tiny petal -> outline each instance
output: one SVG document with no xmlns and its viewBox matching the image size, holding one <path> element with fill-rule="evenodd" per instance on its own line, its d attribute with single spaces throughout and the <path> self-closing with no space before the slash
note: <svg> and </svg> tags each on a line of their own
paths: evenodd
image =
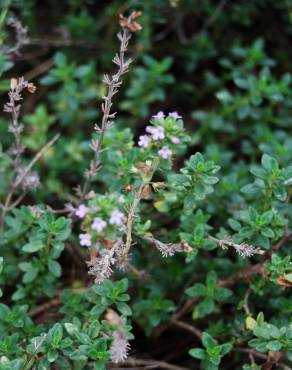
<svg viewBox="0 0 292 370">
<path fill-rule="evenodd" d="M 85 234 L 81 234 L 79 235 L 80 245 L 83 246 L 90 247 L 92 243 L 91 242 L 91 238 L 90 234 L 86 233 Z"/>
<path fill-rule="evenodd" d="M 88 208 L 83 204 L 82 204 L 76 209 L 75 214 L 76 216 L 80 218 L 84 218 L 86 215 L 88 211 Z"/>
<path fill-rule="evenodd" d="M 111 214 L 110 221 L 108 222 L 112 225 L 122 226 L 124 219 L 124 214 L 120 211 L 116 209 Z"/>
<path fill-rule="evenodd" d="M 153 140 L 163 140 L 165 138 L 164 129 L 162 126 L 159 126 L 155 128 L 154 129 L 152 133 L 152 136 Z"/>
<path fill-rule="evenodd" d="M 122 204 L 125 203 L 125 197 L 122 195 L 120 195 L 118 199 L 118 202 Z"/>
<path fill-rule="evenodd" d="M 156 128 L 152 126 L 147 126 L 145 130 L 147 132 L 151 134 L 154 132 L 155 132 Z"/>
<path fill-rule="evenodd" d="M 168 146 L 163 146 L 158 152 L 159 155 L 164 159 L 168 159 L 170 156 L 171 158 L 172 152 L 169 148 Z"/>
<path fill-rule="evenodd" d="M 174 111 L 176 112 L 172 112 L 167 115 L 170 117 L 172 117 L 176 119 L 180 119 L 183 117 L 179 115 L 178 112 Z"/>
<path fill-rule="evenodd" d="M 92 229 L 98 232 L 102 232 L 106 226 L 106 222 L 102 219 L 98 217 L 96 218 L 95 218 L 93 223 L 92 225 Z"/>
<path fill-rule="evenodd" d="M 164 119 L 165 117 L 165 115 L 163 111 L 159 111 L 156 115 L 153 115 L 153 118 L 157 119 L 161 120 L 159 119 Z"/>
<path fill-rule="evenodd" d="M 172 143 L 176 145 L 176 144 L 180 144 L 180 139 L 176 137 L 174 137 L 171 139 Z"/>
<path fill-rule="evenodd" d="M 151 140 L 149 136 L 145 135 L 143 135 L 139 137 L 138 145 L 141 147 L 144 147 L 145 148 L 149 146 Z"/>
</svg>

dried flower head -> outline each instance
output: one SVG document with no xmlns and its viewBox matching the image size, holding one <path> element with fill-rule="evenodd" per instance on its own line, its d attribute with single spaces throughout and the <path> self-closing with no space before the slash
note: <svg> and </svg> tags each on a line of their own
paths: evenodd
<svg viewBox="0 0 292 370">
<path fill-rule="evenodd" d="M 142 14 L 142 12 L 138 11 L 133 11 L 129 17 L 126 17 L 121 14 L 120 15 L 120 26 L 125 29 L 127 29 L 132 32 L 134 32 L 138 31 L 142 29 L 142 26 L 138 23 L 135 20 L 141 16 Z"/>
<path fill-rule="evenodd" d="M 192 251 L 192 247 L 184 240 L 178 243 L 169 243 L 167 244 L 153 237 L 145 237 L 146 240 L 154 244 L 156 247 L 161 253 L 164 258 L 173 256 L 176 253 L 180 252 L 184 252 L 188 253 Z"/>
<path fill-rule="evenodd" d="M 123 362 L 127 358 L 130 347 L 126 332 L 124 326 L 124 321 L 113 309 L 108 309 L 105 317 L 109 324 L 115 327 L 115 331 L 114 331 L 112 336 L 113 340 L 110 349 L 111 359 L 114 363 L 118 363 Z"/>
<path fill-rule="evenodd" d="M 144 186 L 141 192 L 141 199 L 149 199 L 150 196 L 152 192 L 151 186 L 147 184 L 147 185 Z"/>
<path fill-rule="evenodd" d="M 127 359 L 129 350 L 130 350 L 130 345 L 127 336 L 125 332 L 121 330 L 118 330 L 113 333 L 113 340 L 110 349 L 111 360 L 115 363 L 118 363 L 123 362 Z"/>
<path fill-rule="evenodd" d="M 25 45 L 29 43 L 29 39 L 27 33 L 28 29 L 22 25 L 22 24 L 18 19 L 14 17 L 10 17 L 9 19 L 8 17 L 7 25 L 13 28 L 15 33 L 15 41 L 14 45 L 6 47 L 2 47 L 0 51 L 2 51 L 6 56 L 10 57 L 14 55 L 19 55 L 20 53 L 20 49 Z"/>
<path fill-rule="evenodd" d="M 23 190 L 34 190 L 38 188 L 40 184 L 39 176 L 37 172 L 31 172 L 24 176 L 24 177 L 21 183 L 21 186 Z M 19 175 L 22 176 L 22 174 Z"/>
<path fill-rule="evenodd" d="M 27 88 L 27 90 L 31 93 L 35 93 L 35 92 L 37 89 L 37 87 L 32 83 L 28 83 Z"/>
<path fill-rule="evenodd" d="M 263 250 L 257 247 L 255 247 L 246 243 L 242 243 L 238 244 L 233 241 L 231 237 L 227 235 L 222 239 L 217 239 L 210 236 L 208 238 L 218 243 L 219 246 L 223 249 L 228 249 L 228 247 L 231 247 L 235 249 L 236 253 L 238 253 L 241 257 L 245 258 L 246 257 L 250 257 L 256 254 L 262 255 L 264 252 Z"/>
<path fill-rule="evenodd" d="M 121 250 L 123 244 L 121 239 L 117 239 L 113 244 L 110 249 L 105 249 L 101 251 L 99 256 L 93 258 L 92 257 L 90 261 L 86 262 L 89 268 L 88 274 L 95 276 L 95 283 L 99 285 L 103 283 L 103 281 L 111 276 L 113 271 L 113 267 L 117 261 L 116 255 L 121 255 L 120 249 Z"/>
</svg>

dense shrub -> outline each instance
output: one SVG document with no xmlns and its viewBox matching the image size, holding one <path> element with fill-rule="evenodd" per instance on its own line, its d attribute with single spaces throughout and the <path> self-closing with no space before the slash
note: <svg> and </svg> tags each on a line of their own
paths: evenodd
<svg viewBox="0 0 292 370">
<path fill-rule="evenodd" d="M 50 1 L 46 4 L 35 1 L 11 0 L 0 3 L 0 51 L 1 99 L 4 107 L 0 122 L 0 274 L 1 292 L 0 315 L 0 370 L 54 369 L 157 368 L 178 370 L 195 369 L 291 369 L 292 362 L 291 288 L 292 284 L 291 239 L 292 150 L 291 127 L 292 99 L 289 69 L 292 4 L 288 1 L 209 1 L 175 0 L 102 2 L 91 0 Z"/>
</svg>

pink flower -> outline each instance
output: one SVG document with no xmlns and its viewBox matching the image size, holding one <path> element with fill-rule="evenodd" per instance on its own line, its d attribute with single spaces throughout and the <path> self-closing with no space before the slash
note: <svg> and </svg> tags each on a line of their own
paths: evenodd
<svg viewBox="0 0 292 370">
<path fill-rule="evenodd" d="M 158 153 L 163 159 L 168 159 L 170 156 L 171 158 L 172 152 L 169 148 L 168 146 L 163 146 L 162 149 L 159 150 Z"/>
<path fill-rule="evenodd" d="M 80 243 L 81 246 L 85 246 L 90 247 L 91 245 L 91 238 L 90 234 L 86 233 L 85 234 L 81 234 L 79 235 Z"/>
<path fill-rule="evenodd" d="M 144 147 L 145 148 L 149 146 L 151 138 L 150 140 L 150 137 L 147 135 L 143 135 L 139 137 L 138 145 L 141 147 Z"/>
<path fill-rule="evenodd" d="M 88 211 L 88 208 L 83 204 L 82 204 L 76 209 L 75 214 L 76 216 L 80 218 L 84 218 L 86 215 Z"/>
<path fill-rule="evenodd" d="M 163 111 L 159 111 L 156 115 L 153 115 L 153 119 L 154 118 L 159 120 L 165 118 L 165 115 Z"/>
<path fill-rule="evenodd" d="M 92 225 L 92 229 L 100 233 L 100 232 L 104 231 L 103 230 L 106 226 L 106 222 L 102 219 L 98 217 L 96 218 L 95 218 L 93 223 Z"/>
<path fill-rule="evenodd" d="M 122 195 L 120 195 L 118 199 L 118 202 L 122 204 L 125 203 L 125 197 Z"/>
<path fill-rule="evenodd" d="M 174 111 L 176 112 L 172 112 L 167 115 L 170 117 L 172 117 L 176 119 L 180 119 L 183 117 L 179 115 L 178 112 Z"/>
<path fill-rule="evenodd" d="M 176 137 L 173 137 L 171 140 L 173 144 L 180 144 L 180 139 Z"/>
<path fill-rule="evenodd" d="M 153 140 L 161 140 L 165 138 L 164 129 L 162 126 L 157 126 L 159 127 L 154 127 L 154 130 L 152 132 L 152 136 Z"/>
<path fill-rule="evenodd" d="M 118 210 L 116 208 L 111 214 L 111 216 L 109 222 L 110 224 L 120 226 L 123 224 L 124 216 L 124 214 Z"/>
<path fill-rule="evenodd" d="M 156 127 L 150 126 L 146 126 L 146 127 L 145 131 L 149 133 L 150 134 L 154 134 L 152 133 L 156 131 Z"/>
</svg>

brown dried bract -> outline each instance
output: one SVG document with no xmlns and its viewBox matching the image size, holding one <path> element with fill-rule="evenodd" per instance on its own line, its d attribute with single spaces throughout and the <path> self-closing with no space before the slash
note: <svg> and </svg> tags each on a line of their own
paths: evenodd
<svg viewBox="0 0 292 370">
<path fill-rule="evenodd" d="M 292 287 L 292 283 L 286 279 L 284 278 L 286 277 L 280 277 L 277 281 L 279 285 L 287 287 Z"/>
<path fill-rule="evenodd" d="M 134 186 L 130 184 L 126 184 L 124 187 L 124 191 L 127 192 L 131 192 L 134 188 Z"/>
<path fill-rule="evenodd" d="M 146 175 L 150 173 L 151 169 L 151 167 L 148 163 L 142 162 L 138 162 L 140 163 L 136 164 L 136 168 L 141 171 L 145 174 L 146 174 Z"/>
<path fill-rule="evenodd" d="M 193 250 L 191 246 L 186 242 L 188 241 L 183 240 L 179 243 L 181 244 L 182 251 L 185 252 L 189 253 L 190 252 Z"/>
<path fill-rule="evenodd" d="M 30 93 L 36 93 L 34 92 L 38 89 L 37 88 L 33 83 L 28 83 L 27 88 Z"/>
<path fill-rule="evenodd" d="M 18 84 L 18 80 L 15 78 L 11 78 L 10 83 L 10 87 L 12 90 L 16 89 L 16 88 Z"/>
<path fill-rule="evenodd" d="M 112 240 L 109 240 L 103 239 L 102 242 L 107 249 L 111 249 L 113 247 L 114 243 Z"/>
<path fill-rule="evenodd" d="M 152 192 L 151 186 L 149 185 L 145 185 L 142 190 L 141 195 L 141 199 L 148 199 L 150 196 Z"/>
<path fill-rule="evenodd" d="M 120 20 L 119 22 L 121 27 L 124 28 L 128 29 L 129 31 L 134 32 L 138 31 L 142 29 L 142 26 L 138 23 L 134 21 L 143 14 L 139 11 L 133 11 L 129 17 L 126 17 L 121 14 L 120 15 Z"/>
<path fill-rule="evenodd" d="M 166 183 L 164 182 L 153 182 L 152 185 L 154 191 L 159 191 L 161 189 L 165 189 L 166 187 Z"/>
<path fill-rule="evenodd" d="M 113 310 L 112 309 L 108 309 L 105 315 L 105 319 L 107 320 L 110 325 L 117 326 L 121 325 L 121 319 L 119 315 Z"/>
</svg>

